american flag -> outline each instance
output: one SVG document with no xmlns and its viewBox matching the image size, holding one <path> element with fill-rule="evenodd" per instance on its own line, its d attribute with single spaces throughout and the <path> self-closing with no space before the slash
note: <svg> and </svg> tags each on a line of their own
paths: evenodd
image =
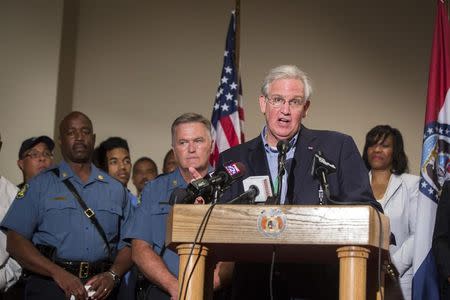
<svg viewBox="0 0 450 300">
<path fill-rule="evenodd" d="M 445 5 L 442 0 L 437 0 L 438 7 L 432 48 L 425 119 L 421 168 L 420 194 L 418 203 L 414 246 L 413 269 L 414 273 L 412 285 L 412 299 L 417 300 L 439 299 L 439 287 L 437 271 L 431 247 L 438 200 L 443 183 L 450 178 L 450 125 L 450 51 L 450 42 L 449 38 L 450 28 Z"/>
<path fill-rule="evenodd" d="M 224 59 L 219 86 L 215 98 L 211 120 L 213 137 L 215 141 L 214 150 L 210 158 L 211 165 L 215 165 L 221 152 L 229 148 L 239 144 L 244 141 L 244 135 L 242 129 L 244 118 L 244 112 L 242 106 L 242 92 L 240 78 L 236 66 L 235 48 L 236 40 L 236 17 L 234 12 L 232 12 L 228 30 L 224 55 Z"/>
</svg>

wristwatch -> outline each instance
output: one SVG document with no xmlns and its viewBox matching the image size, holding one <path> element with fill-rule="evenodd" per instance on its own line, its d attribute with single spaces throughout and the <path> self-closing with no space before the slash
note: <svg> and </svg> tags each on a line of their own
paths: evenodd
<svg viewBox="0 0 450 300">
<path fill-rule="evenodd" d="M 121 280 L 119 275 L 112 270 L 111 269 L 106 272 L 109 274 L 110 274 L 113 280 L 115 285 L 118 285 L 120 283 L 120 279 Z"/>
</svg>

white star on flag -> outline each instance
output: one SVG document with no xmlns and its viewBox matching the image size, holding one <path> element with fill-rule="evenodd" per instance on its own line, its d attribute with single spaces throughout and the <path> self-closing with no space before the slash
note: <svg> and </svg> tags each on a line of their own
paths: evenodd
<svg viewBox="0 0 450 300">
<path fill-rule="evenodd" d="M 224 103 L 222 106 L 221 105 L 223 111 L 228 111 L 229 106 L 228 105 Z"/>
<path fill-rule="evenodd" d="M 221 82 L 223 83 L 227 83 L 228 81 L 228 79 L 225 75 L 223 78 L 222 76 Z"/>
</svg>

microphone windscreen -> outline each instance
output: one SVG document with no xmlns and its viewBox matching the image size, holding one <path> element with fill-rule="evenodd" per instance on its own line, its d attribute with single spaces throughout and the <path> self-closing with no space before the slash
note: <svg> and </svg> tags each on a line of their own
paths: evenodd
<svg viewBox="0 0 450 300">
<path fill-rule="evenodd" d="M 244 191 L 245 190 L 249 190 L 251 186 L 255 186 L 257 187 L 259 192 L 256 196 L 256 197 L 254 201 L 256 203 L 266 202 L 267 198 L 272 196 L 272 191 L 269 176 L 265 175 L 266 176 L 251 176 L 243 180 Z"/>
<path fill-rule="evenodd" d="M 244 164 L 240 162 L 231 162 L 229 163 L 228 163 L 223 166 L 226 172 L 231 178 L 231 180 L 234 180 L 240 178 L 245 175 L 246 171 L 246 168 Z"/>
<path fill-rule="evenodd" d="M 253 185 L 252 184 L 249 188 L 249 189 L 251 192 L 250 197 L 253 199 L 257 197 L 260 193 L 259 188 L 257 186 Z"/>
<path fill-rule="evenodd" d="M 189 198 L 188 196 L 190 195 L 188 191 L 185 189 L 178 187 L 174 189 L 170 196 L 169 201 L 169 205 L 180 204 L 184 204 L 188 202 Z"/>
<path fill-rule="evenodd" d="M 290 144 L 289 146 L 289 141 L 285 140 L 279 140 L 277 144 L 277 149 L 280 154 L 286 154 L 289 150 Z"/>
</svg>

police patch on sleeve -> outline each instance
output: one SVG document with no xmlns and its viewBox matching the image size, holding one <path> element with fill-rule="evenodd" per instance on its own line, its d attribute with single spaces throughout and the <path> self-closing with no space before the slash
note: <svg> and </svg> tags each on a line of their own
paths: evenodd
<svg viewBox="0 0 450 300">
<path fill-rule="evenodd" d="M 24 184 L 23 186 L 18 192 L 16 196 L 16 199 L 19 199 L 23 198 L 28 190 L 29 186 L 28 184 Z"/>
</svg>

